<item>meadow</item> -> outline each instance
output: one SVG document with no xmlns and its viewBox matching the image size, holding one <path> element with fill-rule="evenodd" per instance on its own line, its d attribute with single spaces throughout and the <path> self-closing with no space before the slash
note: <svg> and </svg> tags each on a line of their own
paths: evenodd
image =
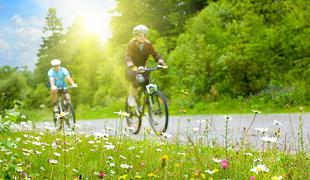
<svg viewBox="0 0 310 180">
<path fill-rule="evenodd" d="M 140 132 L 144 137 L 138 141 L 128 131 L 128 129 L 118 130 L 107 127 L 101 132 L 95 132 L 83 133 L 78 131 L 79 127 L 73 132 L 66 132 L 58 131 L 51 127 L 39 130 L 35 129 L 35 125 L 30 121 L 10 125 L 11 130 L 1 131 L 0 140 L 0 178 L 5 179 L 249 179 L 253 180 L 268 179 L 306 179 L 309 175 L 310 159 L 304 141 L 298 138 L 298 146 L 293 151 L 277 144 L 277 139 L 259 138 L 263 143 L 263 147 L 254 147 L 247 143 L 245 138 L 236 143 L 228 141 L 228 132 L 222 136 L 225 141 L 224 146 L 213 140 L 204 143 L 197 141 L 194 132 L 188 134 L 188 143 L 182 143 L 176 139 L 172 139 L 170 134 L 154 134 L 147 128 Z"/>
</svg>

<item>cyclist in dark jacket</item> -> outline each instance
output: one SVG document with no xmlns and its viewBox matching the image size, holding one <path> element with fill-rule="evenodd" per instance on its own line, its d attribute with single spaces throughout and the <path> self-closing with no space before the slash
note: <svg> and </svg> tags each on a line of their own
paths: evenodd
<svg viewBox="0 0 310 180">
<path fill-rule="evenodd" d="M 134 37 L 128 44 L 126 56 L 126 62 L 127 66 L 126 71 L 126 76 L 128 80 L 132 83 L 132 86 L 130 90 L 128 98 L 128 102 L 129 106 L 135 106 L 136 104 L 135 97 L 137 92 L 137 88 L 139 85 L 136 79 L 137 73 L 135 72 L 139 69 L 143 69 L 145 66 L 147 62 L 149 55 L 152 55 L 158 64 L 163 65 L 165 64 L 163 59 L 158 55 L 150 41 L 146 39 L 146 36 L 149 30 L 145 25 L 139 25 L 134 27 L 133 32 Z M 148 80 L 147 74 L 144 74 L 145 83 L 148 83 L 147 78 Z"/>
</svg>

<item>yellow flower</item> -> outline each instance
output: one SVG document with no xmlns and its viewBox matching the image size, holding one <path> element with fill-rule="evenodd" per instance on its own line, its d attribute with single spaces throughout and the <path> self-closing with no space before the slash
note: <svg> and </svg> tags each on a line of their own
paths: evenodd
<svg viewBox="0 0 310 180">
<path fill-rule="evenodd" d="M 139 175 L 135 175 L 135 177 L 133 178 L 137 179 L 141 179 L 141 176 Z"/>
<path fill-rule="evenodd" d="M 273 180 L 282 180 L 282 176 L 274 176 L 270 178 Z"/>
<path fill-rule="evenodd" d="M 122 180 L 126 180 L 127 176 L 127 174 L 125 174 L 121 176 L 117 179 Z"/>
<path fill-rule="evenodd" d="M 155 174 L 153 173 L 148 173 L 148 177 L 155 177 Z"/>
<path fill-rule="evenodd" d="M 216 173 L 220 171 L 218 169 L 214 169 L 213 172 Z"/>
<path fill-rule="evenodd" d="M 178 164 L 175 164 L 176 167 L 180 167 L 180 164 L 176 163 Z"/>
<path fill-rule="evenodd" d="M 161 159 L 161 160 L 165 161 L 169 160 L 169 159 L 168 155 L 163 155 Z"/>
<path fill-rule="evenodd" d="M 156 132 L 156 135 L 159 136 L 161 135 L 161 132 Z"/>
<path fill-rule="evenodd" d="M 213 180 L 213 178 L 211 177 L 209 177 L 209 180 Z"/>
<path fill-rule="evenodd" d="M 206 179 L 206 175 L 202 173 L 201 176 L 202 179 Z"/>
</svg>

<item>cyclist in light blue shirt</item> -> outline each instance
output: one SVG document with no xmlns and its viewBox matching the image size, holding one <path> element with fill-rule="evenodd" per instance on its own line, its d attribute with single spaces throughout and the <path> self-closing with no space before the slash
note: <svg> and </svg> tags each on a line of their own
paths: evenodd
<svg viewBox="0 0 310 180">
<path fill-rule="evenodd" d="M 70 75 L 67 69 L 63 67 L 60 66 L 61 62 L 59 59 L 55 59 L 51 61 L 52 68 L 49 69 L 48 74 L 49 79 L 49 83 L 51 90 L 51 94 L 53 106 L 54 113 L 58 111 L 58 108 L 56 104 L 57 98 L 57 89 L 62 89 L 66 87 L 67 87 L 66 81 L 68 81 L 72 86 L 73 87 L 77 87 L 77 85 L 70 76 Z M 68 93 L 66 93 L 67 98 L 70 99 L 70 97 Z"/>
</svg>

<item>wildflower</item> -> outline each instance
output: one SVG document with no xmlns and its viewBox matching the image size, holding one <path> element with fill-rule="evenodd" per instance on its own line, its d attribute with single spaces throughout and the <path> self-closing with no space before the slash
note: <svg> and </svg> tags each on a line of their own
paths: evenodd
<svg viewBox="0 0 310 180">
<path fill-rule="evenodd" d="M 99 173 L 99 179 L 103 179 L 105 175 L 106 174 L 102 171 L 100 172 Z"/>
<path fill-rule="evenodd" d="M 161 160 L 166 161 L 169 159 L 168 155 L 163 155 L 161 159 Z"/>
<path fill-rule="evenodd" d="M 16 171 L 20 173 L 23 171 L 22 167 L 18 166 L 20 167 L 16 167 Z"/>
<path fill-rule="evenodd" d="M 212 158 L 214 162 L 218 163 L 223 161 L 220 159 Z"/>
<path fill-rule="evenodd" d="M 230 115 L 226 115 L 225 118 L 227 120 L 232 120 L 232 117 Z"/>
<path fill-rule="evenodd" d="M 111 160 L 115 159 L 111 156 L 108 156 L 107 159 Z"/>
<path fill-rule="evenodd" d="M 155 177 L 155 174 L 153 173 L 148 173 L 148 175 L 146 176 L 151 177 Z"/>
<path fill-rule="evenodd" d="M 115 167 L 115 163 L 109 163 L 110 167 Z"/>
<path fill-rule="evenodd" d="M 124 169 L 132 169 L 133 167 L 133 166 L 126 164 L 121 164 L 120 167 Z"/>
<path fill-rule="evenodd" d="M 267 132 L 269 128 L 268 127 L 266 128 L 253 128 L 256 130 L 261 133 L 266 133 Z"/>
<path fill-rule="evenodd" d="M 258 174 L 260 172 L 269 172 L 269 170 L 265 165 L 261 164 L 257 166 L 252 168 L 250 171 L 255 173 Z"/>
<path fill-rule="evenodd" d="M 206 179 L 206 175 L 202 173 L 201 176 L 202 179 Z"/>
<path fill-rule="evenodd" d="M 121 176 L 117 179 L 121 180 L 125 180 L 127 178 L 127 174 Z"/>
<path fill-rule="evenodd" d="M 260 158 L 256 159 L 253 160 L 254 163 L 259 162 L 261 162 L 263 160 Z"/>
<path fill-rule="evenodd" d="M 250 179 L 251 180 L 255 180 L 256 179 L 255 176 L 251 176 Z"/>
<path fill-rule="evenodd" d="M 60 157 L 60 154 L 56 152 L 54 152 L 54 154 L 55 156 Z"/>
<path fill-rule="evenodd" d="M 267 136 L 263 137 L 260 139 L 266 142 L 273 143 L 277 142 L 277 138 L 273 137 L 270 137 Z"/>
<path fill-rule="evenodd" d="M 122 117 L 128 117 L 130 115 L 126 112 L 118 111 L 120 112 L 114 112 L 114 114 L 116 114 Z"/>
<path fill-rule="evenodd" d="M 73 172 L 78 173 L 78 170 L 77 169 L 73 169 L 72 168 Z"/>
<path fill-rule="evenodd" d="M 166 164 L 168 159 L 169 159 L 168 155 L 163 155 L 161 159 L 162 161 L 162 166 L 163 168 Z"/>
<path fill-rule="evenodd" d="M 135 175 L 135 177 L 133 178 L 137 179 L 141 179 L 141 176 L 139 175 Z"/>
<path fill-rule="evenodd" d="M 108 150 L 114 150 L 115 148 L 115 146 L 111 144 L 103 146 Z"/>
<path fill-rule="evenodd" d="M 273 123 L 273 125 L 282 125 L 282 123 L 276 120 L 274 120 Z"/>
<path fill-rule="evenodd" d="M 254 110 L 250 110 L 256 114 L 260 114 L 261 112 L 262 111 Z"/>
<path fill-rule="evenodd" d="M 245 153 L 245 156 L 253 156 L 253 154 L 251 153 Z"/>
<path fill-rule="evenodd" d="M 159 148 L 156 149 L 157 152 L 161 152 L 162 150 Z"/>
<path fill-rule="evenodd" d="M 120 155 L 120 158 L 126 160 L 126 157 L 122 155 Z"/>
<path fill-rule="evenodd" d="M 270 178 L 273 180 L 282 180 L 282 176 L 274 176 Z"/>
<path fill-rule="evenodd" d="M 180 153 L 176 153 L 181 156 L 185 156 L 186 154 L 187 153 L 179 152 Z"/>
<path fill-rule="evenodd" d="M 228 167 L 228 161 L 225 159 L 221 161 L 221 166 L 223 169 L 227 169 Z"/>
<path fill-rule="evenodd" d="M 45 168 L 41 166 L 40 169 L 41 171 L 45 171 Z"/>
<path fill-rule="evenodd" d="M 208 169 L 204 171 L 210 175 L 212 175 L 214 172 L 210 170 L 209 171 Z"/>
<path fill-rule="evenodd" d="M 42 152 L 34 150 L 34 153 L 38 155 L 42 154 L 40 153 Z"/>
<path fill-rule="evenodd" d="M 167 133 L 162 133 L 161 135 L 166 138 L 171 138 L 173 136 Z"/>
<path fill-rule="evenodd" d="M 94 144 L 94 141 L 91 140 L 87 142 L 90 144 Z"/>
<path fill-rule="evenodd" d="M 212 170 L 205 170 L 205 172 L 209 174 L 210 175 L 211 175 L 218 172 L 220 170 L 216 169 L 213 169 L 215 170 L 210 171 Z"/>
<path fill-rule="evenodd" d="M 57 160 L 49 159 L 48 158 L 48 162 L 52 164 L 57 164 L 59 162 Z"/>
</svg>

